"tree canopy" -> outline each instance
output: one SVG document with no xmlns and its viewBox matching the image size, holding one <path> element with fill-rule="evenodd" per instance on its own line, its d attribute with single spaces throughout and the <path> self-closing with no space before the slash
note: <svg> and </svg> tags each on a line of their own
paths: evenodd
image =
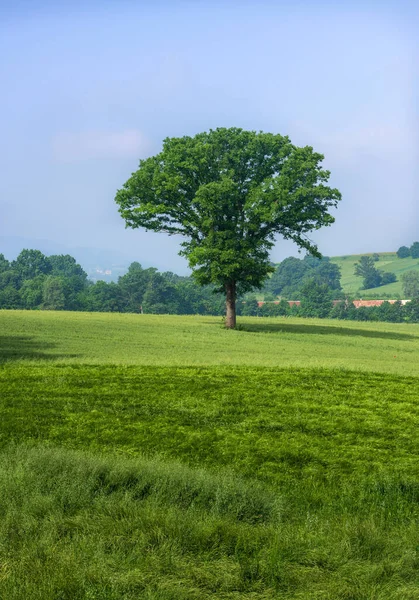
<svg viewBox="0 0 419 600">
<path fill-rule="evenodd" d="M 273 268 L 269 260 L 269 254 L 278 233 L 314 255 L 320 256 L 317 246 L 307 237 L 307 233 L 333 223 L 334 219 L 328 210 L 336 206 L 341 197 L 340 191 L 326 186 L 330 173 L 322 168 L 321 163 L 324 157 L 308 146 L 300 147 L 293 145 L 288 137 L 275 134 L 242 130 L 238 128 L 220 128 L 191 137 L 165 138 L 161 153 L 140 161 L 139 168 L 115 195 L 119 210 L 128 227 L 184 235 L 181 254 L 186 257 L 197 281 L 201 284 L 213 284 L 226 294 L 227 327 L 235 327 L 235 307 L 236 295 L 261 285 Z"/>
<path fill-rule="evenodd" d="M 401 278 L 403 286 L 403 290 L 405 297 L 410 298 L 419 298 L 419 271 L 409 271 L 404 273 L 403 273 Z"/>
<path fill-rule="evenodd" d="M 406 246 L 402 246 L 397 250 L 397 254 L 398 258 L 406 258 L 410 256 L 410 248 Z"/>
<path fill-rule="evenodd" d="M 410 254 L 412 258 L 419 258 L 419 242 L 415 242 L 411 245 L 410 250 Z"/>
<path fill-rule="evenodd" d="M 308 280 L 314 279 L 319 284 L 326 284 L 331 289 L 333 297 L 340 298 L 342 295 L 340 279 L 341 274 L 339 266 L 331 262 L 329 257 L 318 258 L 307 255 L 302 260 L 294 257 L 290 257 L 283 260 L 276 268 L 271 278 L 266 281 L 263 289 L 274 294 L 289 299 L 297 299 L 302 288 Z"/>
</svg>

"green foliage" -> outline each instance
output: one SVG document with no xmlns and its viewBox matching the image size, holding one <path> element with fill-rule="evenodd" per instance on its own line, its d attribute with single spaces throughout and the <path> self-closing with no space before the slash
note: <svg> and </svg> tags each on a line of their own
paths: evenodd
<svg viewBox="0 0 419 600">
<path fill-rule="evenodd" d="M 414 297 L 411 302 L 406 305 L 405 310 L 406 319 L 408 322 L 415 323 L 419 323 L 419 297 Z"/>
<path fill-rule="evenodd" d="M 392 272 L 380 272 L 374 265 L 375 259 L 366 255 L 360 258 L 359 262 L 355 264 L 355 275 L 363 278 L 363 288 L 368 289 L 377 287 L 395 282 L 397 280 L 396 275 Z"/>
<path fill-rule="evenodd" d="M 233 296 L 259 286 L 272 270 L 268 255 L 277 234 L 318 255 L 317 247 L 307 239 L 306 233 L 330 224 L 335 220 L 327 210 L 336 206 L 341 196 L 338 190 L 326 187 L 330 174 L 321 167 L 322 155 L 314 152 L 311 147 L 300 148 L 293 146 L 288 138 L 279 135 L 251 132 L 236 128 L 220 128 L 191 137 L 166 138 L 161 154 L 140 161 L 140 167 L 117 193 L 116 198 L 120 213 L 129 227 L 146 229 L 184 236 L 182 255 L 186 257 L 198 283 L 215 285 L 220 292 L 230 289 Z"/>
<path fill-rule="evenodd" d="M 399 322 L 403 322 L 405 314 L 405 312 L 400 301 L 397 301 L 394 303 L 385 302 L 377 309 L 379 320 L 396 323 Z"/>
<path fill-rule="evenodd" d="M 87 277 L 87 273 L 83 269 L 76 261 L 72 256 L 68 255 L 52 255 L 48 257 L 48 262 L 51 264 L 52 270 L 51 274 L 54 276 L 59 276 L 67 278 L 71 278 L 75 277 L 80 279 L 82 281 L 86 281 Z"/>
<path fill-rule="evenodd" d="M 160 273 L 154 268 L 143 269 L 138 262 L 131 263 L 127 274 L 119 278 L 118 283 L 108 284 L 102 281 L 95 284 L 87 281 L 87 275 L 71 256 L 67 255 L 45 257 L 51 269 L 49 275 L 41 274 L 34 276 L 35 268 L 26 270 L 32 276 L 25 279 L 14 264 L 0 260 L 0 308 L 15 309 L 82 310 L 93 312 L 141 312 L 174 314 L 222 314 L 223 309 L 220 295 L 214 293 L 214 286 L 199 287 L 191 277 L 181 277 L 171 273 Z M 41 257 L 39 251 L 24 251 L 20 257 Z"/>
<path fill-rule="evenodd" d="M 305 260 L 311 261 L 312 269 L 308 276 L 314 279 L 317 283 L 326 285 L 330 290 L 334 298 L 341 297 L 341 287 L 340 278 L 341 276 L 340 269 L 336 264 L 332 263 L 328 257 L 324 257 L 319 260 L 312 257 L 306 257 Z"/>
<path fill-rule="evenodd" d="M 16 260 L 11 263 L 7 261 L 0 261 L 0 308 L 15 308 L 61 310 L 76 310 L 81 307 L 80 296 L 87 286 L 87 275 L 70 255 L 45 257 L 39 250 L 23 250 L 19 255 Z"/>
<path fill-rule="evenodd" d="M 314 279 L 319 284 L 326 284 L 334 297 L 340 297 L 341 286 L 340 283 L 340 270 L 338 266 L 332 263 L 328 257 L 324 257 L 320 259 L 308 255 L 302 260 L 292 257 L 287 258 L 278 265 L 272 276 L 265 284 L 265 288 L 276 295 L 291 299 L 299 299 L 300 294 L 302 289 L 307 282 Z"/>
<path fill-rule="evenodd" d="M 10 264 L 8 260 L 6 259 L 4 255 L 0 253 L 0 274 L 10 269 Z"/>
<path fill-rule="evenodd" d="M 246 316 L 257 316 L 259 313 L 259 307 L 257 298 L 253 295 L 249 294 L 244 299 L 240 305 L 239 314 Z"/>
<path fill-rule="evenodd" d="M 21 299 L 20 295 L 18 291 L 14 286 L 10 284 L 6 284 L 1 287 L 0 292 L 0 308 L 5 309 L 15 309 L 21 307 Z"/>
<path fill-rule="evenodd" d="M 129 267 L 127 274 L 119 278 L 118 283 L 122 293 L 124 307 L 126 312 L 140 313 L 144 296 L 149 282 L 156 270 L 157 269 L 143 269 L 139 262 L 133 262 Z"/>
<path fill-rule="evenodd" d="M 381 277 L 380 273 L 374 265 L 374 258 L 367 256 L 361 256 L 360 260 L 355 266 L 355 275 L 363 278 L 363 286 L 365 289 L 372 288 L 380 286 L 381 282 Z"/>
<path fill-rule="evenodd" d="M 28 309 L 34 309 L 38 308 L 42 304 L 44 292 L 44 288 L 46 277 L 45 275 L 39 275 L 37 277 L 23 281 L 22 285 L 19 291 L 20 300 L 23 308 Z"/>
<path fill-rule="evenodd" d="M 409 248 L 406 246 L 402 246 L 397 250 L 397 254 L 398 258 L 402 258 L 400 259 L 406 258 L 410 256 L 410 248 Z"/>
<path fill-rule="evenodd" d="M 380 259 L 380 272 L 393 272 L 397 278 L 396 282 L 389 284 L 380 286 L 379 295 L 377 293 L 377 288 L 364 289 L 360 290 L 360 279 L 354 273 L 355 264 L 359 261 L 361 255 L 351 255 L 344 258 L 340 257 L 331 257 L 331 261 L 341 268 L 341 283 L 344 294 L 357 298 L 369 299 L 386 298 L 390 299 L 403 298 L 403 293 L 401 277 L 406 271 L 419 271 L 419 261 L 410 257 L 400 259 L 395 252 L 379 253 Z"/>
<path fill-rule="evenodd" d="M 265 287 L 277 295 L 282 295 L 293 299 L 294 294 L 298 293 L 304 276 L 309 268 L 309 264 L 305 261 L 294 257 L 290 257 L 283 260 L 276 268 L 270 279 L 266 282 Z"/>
<path fill-rule="evenodd" d="M 52 268 L 50 275 L 43 274 L 24 280 L 8 261 L 3 261 L 4 270 L 0 272 L 0 308 L 13 309 L 20 308 L 31 309 L 82 310 L 92 312 L 144 312 L 154 314 L 185 314 L 222 315 L 224 311 L 222 295 L 215 293 L 214 286 L 198 286 L 192 277 L 179 276 L 171 272 L 160 273 L 154 268 L 143 269 L 137 261 L 131 264 L 126 275 L 120 277 L 117 284 L 100 282 L 97 287 L 86 279 L 86 274 L 71 256 L 46 257 Z M 334 264 L 327 256 L 321 259 L 307 255 L 303 260 L 293 258 L 285 259 L 278 267 L 262 291 L 265 300 L 274 301 L 278 292 L 284 297 L 299 298 L 302 287 L 313 278 L 319 285 L 328 285 L 333 299 L 342 299 L 343 295 L 340 286 L 340 270 L 347 267 Z M 284 303 L 280 309 L 277 304 L 269 303 L 258 308 L 255 295 L 241 296 L 238 313 L 250 316 L 302 316 L 304 312 L 295 306 L 291 308 Z M 377 320 L 385 318 L 391 313 L 368 308 L 358 312 L 339 308 L 331 313 L 331 317 L 359 320 Z M 394 281 L 394 273 L 380 273 L 381 282 Z M 401 318 L 410 322 L 411 318 L 404 306 L 401 310 Z M 386 295 L 381 292 L 380 296 L 392 298 L 398 295 Z"/>
<path fill-rule="evenodd" d="M 49 274 L 52 270 L 52 266 L 47 257 L 42 254 L 39 250 L 35 250 L 23 249 L 11 266 L 13 270 L 17 272 L 21 280 L 31 279 L 40 275 L 44 275 Z"/>
<path fill-rule="evenodd" d="M 335 304 L 330 311 L 329 316 L 332 319 L 341 319 L 341 320 L 354 318 L 355 308 L 349 300 L 345 299 Z"/>
<path fill-rule="evenodd" d="M 143 298 L 143 308 L 146 313 L 157 314 L 176 314 L 178 311 L 178 300 L 175 286 L 158 273 L 154 273 L 153 276 L 149 282 Z"/>
<path fill-rule="evenodd" d="M 403 292 L 406 298 L 419 298 L 419 271 L 408 271 L 402 275 Z"/>
<path fill-rule="evenodd" d="M 198 286 L 192 278 L 188 277 L 182 277 L 176 276 L 174 282 L 176 290 L 177 302 L 176 314 L 187 314 L 216 315 L 223 315 L 225 311 L 225 302 L 223 298 L 220 294 L 216 293 L 213 286 Z M 165 272 L 163 275 L 166 276 Z"/>
<path fill-rule="evenodd" d="M 410 248 L 410 254 L 413 259 L 419 258 L 419 242 L 414 242 Z"/>
<path fill-rule="evenodd" d="M 121 291 L 118 285 L 113 282 L 109 283 L 103 281 L 99 281 L 94 285 L 90 286 L 85 294 L 84 303 L 85 310 L 95 312 L 121 312 Z"/>
<path fill-rule="evenodd" d="M 43 285 L 42 300 L 43 298 L 43 308 L 47 310 L 63 310 L 65 306 L 65 298 L 64 287 L 63 283 L 62 278 L 49 275 L 45 279 Z"/>
<path fill-rule="evenodd" d="M 397 279 L 396 274 L 392 272 L 383 272 L 381 276 L 381 284 L 379 285 L 386 285 L 395 282 Z"/>
<path fill-rule="evenodd" d="M 307 280 L 301 289 L 300 295 L 301 301 L 300 312 L 301 316 L 308 317 L 326 318 L 330 314 L 332 307 L 332 294 L 328 285 L 323 283 L 319 283 L 314 279 Z"/>
</svg>

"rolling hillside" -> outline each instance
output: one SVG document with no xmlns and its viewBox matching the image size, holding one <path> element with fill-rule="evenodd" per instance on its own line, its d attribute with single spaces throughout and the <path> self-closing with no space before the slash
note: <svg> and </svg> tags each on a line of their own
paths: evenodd
<svg viewBox="0 0 419 600">
<path fill-rule="evenodd" d="M 386 272 L 394 272 L 397 277 L 397 281 L 387 285 L 376 288 L 361 290 L 362 284 L 362 278 L 355 276 L 354 273 L 355 263 L 365 254 L 331 257 L 331 261 L 341 267 L 341 282 L 343 290 L 350 295 L 365 298 L 403 298 L 401 275 L 405 272 L 412 270 L 419 270 L 419 259 L 407 258 L 400 260 L 395 252 L 383 252 L 378 254 L 379 260 L 376 264 L 377 268 Z M 372 252 L 364 255 L 373 256 Z"/>
</svg>

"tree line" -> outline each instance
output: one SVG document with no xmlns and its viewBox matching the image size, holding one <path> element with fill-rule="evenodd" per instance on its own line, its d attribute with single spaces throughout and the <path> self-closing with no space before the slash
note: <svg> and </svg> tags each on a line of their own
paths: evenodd
<svg viewBox="0 0 419 600">
<path fill-rule="evenodd" d="M 403 304 L 399 300 L 393 303 L 386 301 L 379 306 L 363 306 L 356 308 L 350 299 L 346 299 L 333 302 L 324 286 L 312 282 L 307 284 L 300 297 L 300 304 L 291 304 L 282 298 L 277 304 L 273 301 L 262 303 L 258 303 L 255 299 L 251 299 L 242 305 L 241 314 L 248 316 L 270 317 L 283 316 L 323 318 L 358 321 L 378 321 L 398 323 L 406 322 L 411 323 L 419 323 L 419 298 L 412 299 L 409 303 Z"/>
<path fill-rule="evenodd" d="M 225 315 L 224 297 L 212 285 L 200 286 L 190 276 L 180 276 L 170 272 L 160 272 L 155 268 L 143 268 L 139 262 L 132 262 L 127 273 L 119 278 L 117 283 L 100 281 L 96 283 L 89 281 L 86 273 L 71 255 L 58 255 L 46 256 L 38 250 L 24 249 L 14 261 L 9 261 L 0 253 L 0 309 L 59 310 L 98 312 L 126 312 L 131 313 Z M 356 309 L 342 291 L 340 280 L 340 269 L 327 257 L 317 258 L 308 255 L 301 259 L 289 257 L 276 266 L 272 276 L 266 280 L 259 295 L 247 293 L 238 298 L 237 314 L 252 316 L 290 316 L 400 322 L 406 321 L 419 322 L 419 272 L 410 272 L 413 301 L 406 305 L 385 303 L 379 307 L 363 307 Z M 300 305 L 290 306 L 286 299 L 300 300 Z M 258 302 L 260 297 L 264 297 L 266 303 L 260 306 Z"/>
<path fill-rule="evenodd" d="M 410 257 L 415 258 L 419 258 L 419 242 L 415 241 L 410 247 L 405 246 L 401 246 L 397 251 L 397 254 L 398 258 L 406 258 Z"/>
<path fill-rule="evenodd" d="M 133 262 L 124 276 L 120 276 L 117 283 L 100 281 L 94 283 L 89 280 L 86 273 L 71 255 L 58 255 L 46 256 L 38 250 L 24 249 L 15 260 L 10 262 L 0 253 L 0 309 L 25 309 L 62 310 L 96 312 L 114 312 L 219 315 L 223 314 L 224 304 L 222 297 L 215 293 L 212 286 L 199 286 L 189 277 L 182 277 L 170 272 L 161 273 L 155 268 L 144 268 L 137 262 Z"/>
<path fill-rule="evenodd" d="M 241 304 L 241 314 L 251 316 L 293 316 L 342 319 L 362 321 L 412 322 L 419 322 L 419 271 L 409 271 L 402 275 L 403 290 L 406 298 L 412 298 L 411 302 L 403 305 L 400 301 L 393 303 L 385 302 L 380 306 L 362 307 L 356 308 L 349 297 L 342 290 L 340 279 L 340 268 L 327 257 L 317 258 L 308 255 L 302 259 L 291 257 L 284 260 L 276 268 L 271 278 L 266 281 L 262 290 L 265 302 L 261 306 L 256 295 L 246 295 L 245 304 Z M 300 305 L 289 304 L 288 300 L 300 300 Z"/>
</svg>

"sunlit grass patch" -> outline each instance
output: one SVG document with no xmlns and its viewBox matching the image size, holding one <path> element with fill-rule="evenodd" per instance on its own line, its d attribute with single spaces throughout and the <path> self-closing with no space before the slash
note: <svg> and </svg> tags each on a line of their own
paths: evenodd
<svg viewBox="0 0 419 600">
<path fill-rule="evenodd" d="M 0 311 L 0 365 L 5 363 L 118 365 L 183 366 L 188 365 L 211 366 L 226 365 L 268 367 L 319 367 L 395 373 L 407 375 L 419 375 L 419 324 L 365 323 L 319 319 L 241 317 L 239 331 L 224 330 L 221 318 L 212 317 L 59 312 L 45 311 Z"/>
<path fill-rule="evenodd" d="M 33 440 L 79 448 L 114 450 L 130 454 L 159 454 L 183 460 L 195 465 L 230 466 L 242 473 L 274 481 L 297 477 L 321 477 L 335 473 L 343 475 L 359 472 L 368 473 L 391 469 L 410 474 L 417 472 L 419 440 L 419 378 L 325 369 L 267 369 L 244 367 L 145 367 L 109 366 L 93 367 L 82 366 L 11 366 L 0 371 L 1 402 L 0 442 L 4 445 L 12 441 Z"/>
</svg>

